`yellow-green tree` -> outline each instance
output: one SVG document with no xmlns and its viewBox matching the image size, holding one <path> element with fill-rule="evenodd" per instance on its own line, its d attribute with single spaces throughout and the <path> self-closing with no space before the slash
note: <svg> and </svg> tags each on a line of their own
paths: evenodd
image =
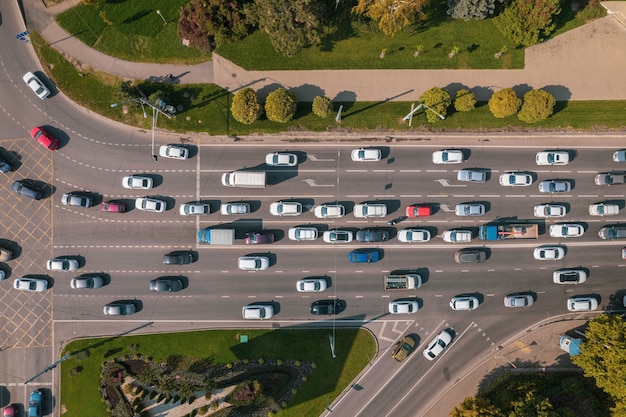
<svg viewBox="0 0 626 417">
<path fill-rule="evenodd" d="M 491 403 L 489 399 L 481 397 L 467 397 L 459 406 L 454 408 L 450 414 L 451 417 L 504 417 L 504 415 L 500 409 Z"/>
<path fill-rule="evenodd" d="M 518 118 L 522 121 L 529 123 L 533 123 L 547 119 L 548 117 L 552 115 L 556 100 L 552 94 L 544 90 L 539 89 L 537 90 L 531 90 L 524 95 L 524 100 L 520 111 L 518 114 Z"/>
<path fill-rule="evenodd" d="M 426 16 L 423 10 L 428 4 L 430 0 L 359 0 L 357 5 L 352 8 L 353 13 L 366 16 L 373 20 L 378 22 L 378 25 L 383 34 L 393 37 L 397 32 L 414 23 L 418 19 L 424 19 Z"/>
<path fill-rule="evenodd" d="M 231 106 L 231 112 L 234 119 L 241 123 L 250 125 L 260 117 L 262 110 L 261 105 L 259 104 L 256 92 L 250 88 L 243 88 L 234 95 Z"/>
<path fill-rule="evenodd" d="M 454 102 L 454 106 L 457 111 L 462 112 L 466 112 L 470 111 L 474 109 L 477 102 L 476 97 L 474 93 L 466 89 L 461 89 L 456 93 L 456 97 Z"/>
<path fill-rule="evenodd" d="M 268 119 L 275 122 L 286 123 L 292 119 L 297 109 L 297 100 L 295 94 L 282 87 L 270 93 L 267 97 L 265 105 L 265 112 Z"/>
<path fill-rule="evenodd" d="M 325 118 L 331 113 L 333 109 L 332 100 L 325 96 L 316 96 L 313 100 L 312 105 L 312 109 L 314 114 L 321 118 Z"/>
<path fill-rule="evenodd" d="M 516 114 L 522 104 L 522 100 L 517 95 L 515 91 L 511 88 L 505 88 L 493 94 L 488 103 L 489 108 L 495 118 L 503 118 Z"/>
<path fill-rule="evenodd" d="M 447 115 L 447 110 L 451 103 L 451 98 L 449 93 L 443 89 L 438 87 L 434 87 L 422 94 L 419 100 L 426 105 L 425 112 L 427 119 L 430 123 L 435 123 L 441 121 L 440 115 L 444 117 Z"/>
</svg>

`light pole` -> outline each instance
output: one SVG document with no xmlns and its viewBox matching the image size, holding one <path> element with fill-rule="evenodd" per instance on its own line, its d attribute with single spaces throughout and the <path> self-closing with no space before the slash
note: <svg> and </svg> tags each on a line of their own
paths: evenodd
<svg viewBox="0 0 626 417">
<path fill-rule="evenodd" d="M 443 121 L 446 117 L 442 115 L 437 112 L 425 104 L 420 102 L 417 106 L 411 105 L 411 109 L 410 113 L 406 115 L 403 119 L 403 121 L 409 121 L 409 127 L 411 126 L 412 120 L 413 115 L 424 106 L 426 109 L 431 111 L 436 115 Z"/>
<path fill-rule="evenodd" d="M 156 10 L 156 12 L 161 18 L 164 22 L 165 25 L 167 25 L 167 21 L 166 20 L 162 14 L 160 10 Z"/>
<path fill-rule="evenodd" d="M 157 156 L 155 153 L 155 132 L 158 118 L 158 114 L 160 113 L 171 119 L 172 116 L 151 103 L 144 97 L 139 97 L 119 103 L 115 103 L 111 104 L 111 107 L 114 108 L 121 105 L 132 102 L 137 102 L 142 106 L 143 114 L 144 118 L 147 118 L 147 114 L 144 105 L 151 107 L 153 111 L 152 119 L 151 138 L 151 153 L 152 157 L 155 162 L 157 161 Z"/>
</svg>

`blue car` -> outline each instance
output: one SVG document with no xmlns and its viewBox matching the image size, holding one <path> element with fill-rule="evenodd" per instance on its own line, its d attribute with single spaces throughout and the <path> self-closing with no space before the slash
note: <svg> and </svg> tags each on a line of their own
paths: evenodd
<svg viewBox="0 0 626 417">
<path fill-rule="evenodd" d="M 380 260 L 380 255 L 378 249 L 356 249 L 349 253 L 348 258 L 350 262 L 355 263 L 374 263 Z"/>
<path fill-rule="evenodd" d="M 28 417 L 42 417 L 42 408 L 41 404 L 42 400 L 42 395 L 41 391 L 37 390 L 31 393 L 30 395 L 28 407 Z"/>
</svg>

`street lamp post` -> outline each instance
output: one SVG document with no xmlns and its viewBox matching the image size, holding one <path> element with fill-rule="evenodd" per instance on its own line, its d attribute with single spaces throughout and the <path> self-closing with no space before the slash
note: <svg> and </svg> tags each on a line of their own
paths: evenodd
<svg viewBox="0 0 626 417">
<path fill-rule="evenodd" d="M 417 106 L 411 105 L 411 109 L 410 113 L 406 115 L 403 119 L 403 121 L 409 121 L 409 127 L 411 126 L 412 120 L 413 115 L 419 110 L 423 107 L 431 111 L 436 115 L 443 121 L 446 117 L 442 115 L 431 108 L 424 103 L 419 103 Z"/>
<path fill-rule="evenodd" d="M 147 114 L 144 105 L 152 108 L 153 113 L 152 117 L 151 140 L 151 155 L 154 161 L 157 162 L 157 156 L 155 153 L 155 132 L 159 113 L 160 113 L 171 119 L 173 117 L 166 112 L 149 102 L 145 97 L 139 97 L 119 103 L 115 103 L 111 104 L 112 108 L 128 103 L 135 102 L 139 103 L 142 107 L 143 113 L 144 118 L 147 118 Z"/>
<path fill-rule="evenodd" d="M 156 10 L 156 12 L 161 18 L 164 22 L 165 25 L 167 25 L 167 21 L 166 20 L 162 14 L 160 10 Z"/>
</svg>

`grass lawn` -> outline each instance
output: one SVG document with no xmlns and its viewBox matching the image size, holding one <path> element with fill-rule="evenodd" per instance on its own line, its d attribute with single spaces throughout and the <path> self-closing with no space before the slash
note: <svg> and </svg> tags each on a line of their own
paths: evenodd
<svg viewBox="0 0 626 417">
<path fill-rule="evenodd" d="M 190 64 L 202 62 L 210 59 L 210 55 L 182 45 L 177 33 L 179 14 L 179 8 L 187 4 L 189 0 L 151 0 L 149 1 L 109 1 L 101 2 L 99 7 L 81 4 L 59 15 L 56 20 L 63 28 L 87 44 L 107 54 L 129 61 L 164 63 L 185 63 Z M 156 13 L 158 9 L 167 23 Z"/>
<path fill-rule="evenodd" d="M 128 354 L 139 353 L 152 358 L 156 362 L 161 362 L 173 355 L 190 356 L 200 359 L 209 359 L 218 365 L 245 359 L 256 360 L 260 358 L 306 360 L 316 362 L 316 368 L 308 380 L 299 390 L 280 416 L 319 416 L 322 412 L 358 374 L 376 354 L 376 342 L 368 331 L 357 329 L 337 329 L 335 337 L 336 359 L 331 356 L 328 337 L 332 334 L 332 329 L 280 330 L 258 330 L 224 330 L 204 331 L 78 340 L 71 343 L 64 349 L 63 355 L 88 349 L 89 358 L 82 360 L 73 357 L 61 363 L 61 405 L 66 411 L 64 417 L 107 416 L 99 391 L 100 366 L 103 361 Z M 240 345 L 238 335 L 243 333 L 249 335 L 249 343 Z M 84 369 L 75 376 L 70 376 L 70 370 L 79 366 Z M 131 344 L 139 345 L 137 352 L 129 349 Z"/>
<path fill-rule="evenodd" d="M 556 129 L 571 129 L 620 128 L 626 126 L 623 115 L 626 110 L 626 101 L 557 102 L 555 114 L 545 121 L 531 125 L 521 122 L 514 116 L 504 119 L 495 119 L 484 102 L 474 110 L 466 113 L 458 113 L 450 108 L 446 120 L 435 124 L 427 123 L 423 113 L 415 115 L 412 129 L 402 119 L 410 111 L 410 102 L 367 102 L 345 103 L 340 127 L 344 129 L 363 130 L 377 130 L 407 132 L 425 130 L 470 130 L 483 129 L 500 130 L 512 128 L 523 129 L 543 128 Z M 169 96 L 172 104 L 184 106 L 174 119 L 159 118 L 157 127 L 179 132 L 205 132 L 211 135 L 246 135 L 254 133 L 274 133 L 292 130 L 326 131 L 338 127 L 333 115 L 321 120 L 312 113 L 310 103 L 301 103 L 295 119 L 285 125 L 264 119 L 249 125 L 244 125 L 233 120 L 229 112 L 232 95 L 217 85 L 178 85 L 150 83 L 142 83 L 138 86 L 147 96 L 159 89 L 164 90 Z M 111 104 L 120 101 L 116 98 L 118 78 L 105 73 L 85 70 L 79 71 L 52 48 L 48 46 L 38 34 L 31 32 L 31 40 L 40 59 L 49 76 L 60 90 L 74 101 L 87 108 L 108 118 L 146 129 L 151 129 L 151 118 L 143 118 L 140 108 L 131 108 L 128 114 L 123 114 L 121 107 L 111 108 Z"/>
</svg>

